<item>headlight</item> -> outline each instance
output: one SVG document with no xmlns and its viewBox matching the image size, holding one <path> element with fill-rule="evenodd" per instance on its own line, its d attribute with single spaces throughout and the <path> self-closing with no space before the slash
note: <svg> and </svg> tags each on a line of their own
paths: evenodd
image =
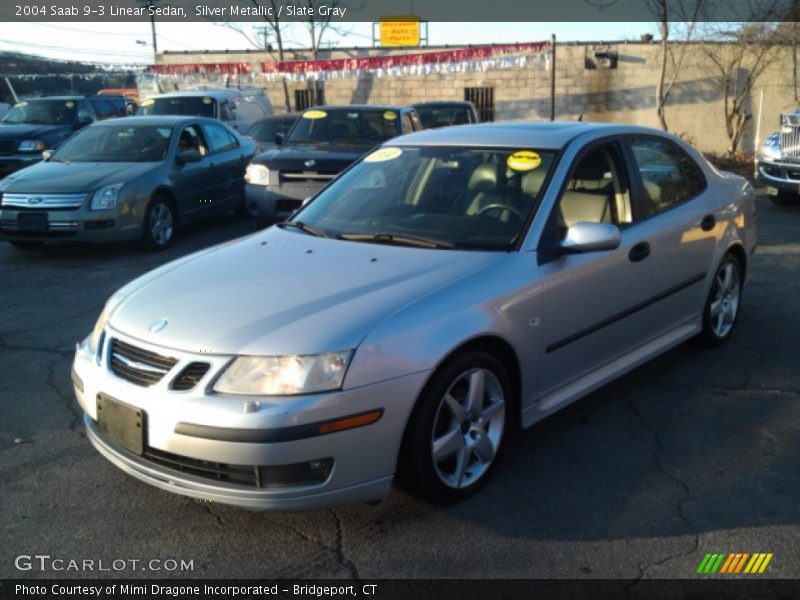
<svg viewBox="0 0 800 600">
<path fill-rule="evenodd" d="M 341 351 L 317 355 L 306 355 L 263 357 L 242 356 L 235 359 L 228 367 L 214 386 L 215 391 L 222 393 L 258 395 L 291 395 L 311 393 L 332 390 L 340 388 L 351 356 L 351 351 Z"/>
<path fill-rule="evenodd" d="M 765 158 L 775 160 L 780 160 L 782 157 L 779 134 L 772 134 L 762 144 L 759 151 L 759 155 Z"/>
<path fill-rule="evenodd" d="M 99 358 L 98 352 L 104 332 L 105 327 L 111 315 L 114 311 L 125 298 L 124 294 L 115 294 L 107 301 L 96 323 L 92 332 L 84 341 L 84 345 L 86 345 L 90 352 Z"/>
<path fill-rule="evenodd" d="M 266 166 L 259 164 L 251 164 L 247 166 L 245 176 L 245 181 L 254 185 L 268 185 L 269 181 L 269 170 Z"/>
<path fill-rule="evenodd" d="M 99 189 L 93 194 L 90 206 L 90 210 L 104 210 L 117 208 L 119 193 L 124 183 L 116 183 Z"/>
<path fill-rule="evenodd" d="M 19 143 L 18 150 L 21 152 L 40 152 L 45 149 L 46 145 L 45 142 L 38 140 L 24 140 Z"/>
</svg>

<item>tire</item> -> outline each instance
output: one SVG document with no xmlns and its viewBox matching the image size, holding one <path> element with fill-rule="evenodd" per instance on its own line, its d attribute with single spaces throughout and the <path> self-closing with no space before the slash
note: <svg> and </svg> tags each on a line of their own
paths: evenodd
<svg viewBox="0 0 800 600">
<path fill-rule="evenodd" d="M 9 242 L 12 246 L 18 249 L 25 250 L 31 250 L 38 249 L 44 246 L 44 241 L 19 241 L 15 240 Z"/>
<path fill-rule="evenodd" d="M 782 207 L 795 206 L 800 205 L 798 201 L 800 197 L 798 194 L 783 190 L 779 190 L 777 196 L 769 196 L 770 201 L 776 206 Z"/>
<path fill-rule="evenodd" d="M 158 195 L 153 197 L 145 213 L 143 228 L 142 244 L 146 249 L 158 251 L 163 250 L 170 246 L 174 238 L 176 223 L 176 218 L 173 205 L 169 198 L 163 195 Z"/>
<path fill-rule="evenodd" d="M 714 347 L 725 343 L 731 336 L 736 325 L 741 306 L 742 296 L 743 271 L 739 260 L 733 253 L 727 253 L 723 258 L 715 274 L 703 312 L 703 329 L 700 335 L 700 340 L 704 345 Z"/>
<path fill-rule="evenodd" d="M 400 460 L 400 474 L 417 494 L 436 504 L 446 504 L 462 500 L 475 493 L 487 480 L 495 467 L 509 423 L 509 409 L 512 389 L 506 370 L 494 356 L 485 352 L 467 351 L 444 364 L 434 375 L 425 387 L 412 414 L 404 439 Z"/>
</svg>

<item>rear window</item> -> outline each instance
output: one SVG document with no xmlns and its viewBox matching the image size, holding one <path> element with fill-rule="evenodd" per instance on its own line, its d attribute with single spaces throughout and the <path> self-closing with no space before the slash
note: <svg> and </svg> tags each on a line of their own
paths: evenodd
<svg viewBox="0 0 800 600">
<path fill-rule="evenodd" d="M 314 109 L 305 112 L 291 131 L 286 143 L 320 142 L 363 145 L 374 146 L 399 134 L 400 115 L 399 111 L 389 110 L 333 110 Z"/>
<path fill-rule="evenodd" d="M 475 121 L 472 114 L 468 106 L 416 106 L 415 108 L 424 127 L 429 128 L 444 127 L 454 125 L 471 123 Z"/>
<path fill-rule="evenodd" d="M 187 96 L 183 97 L 179 96 L 174 97 L 165 97 L 145 100 L 141 103 L 138 114 L 145 115 L 176 115 L 199 116 L 216 118 L 216 101 L 213 97 Z"/>
</svg>

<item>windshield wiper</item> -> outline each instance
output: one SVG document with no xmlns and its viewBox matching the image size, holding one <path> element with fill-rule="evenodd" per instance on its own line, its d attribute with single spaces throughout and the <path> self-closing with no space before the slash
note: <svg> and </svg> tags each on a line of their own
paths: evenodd
<svg viewBox="0 0 800 600">
<path fill-rule="evenodd" d="M 358 241 L 373 242 L 385 244 L 429 248 L 439 248 L 452 249 L 457 248 L 455 244 L 445 241 L 415 236 L 405 235 L 400 235 L 383 232 L 373 234 L 345 233 L 338 236 L 339 239 L 351 241 Z"/>
<path fill-rule="evenodd" d="M 275 224 L 279 227 L 283 228 L 292 227 L 300 230 L 306 233 L 317 237 L 330 238 L 331 236 L 325 232 L 319 229 L 299 221 L 285 221 Z"/>
</svg>

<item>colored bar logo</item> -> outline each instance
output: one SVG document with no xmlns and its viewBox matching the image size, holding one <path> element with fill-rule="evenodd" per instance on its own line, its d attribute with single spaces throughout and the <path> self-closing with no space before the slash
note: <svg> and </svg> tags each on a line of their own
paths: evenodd
<svg viewBox="0 0 800 600">
<path fill-rule="evenodd" d="M 773 557 L 773 553 L 733 553 L 729 554 L 723 553 L 715 553 L 711 554 L 706 554 L 695 572 L 698 574 L 763 574 Z"/>
</svg>

